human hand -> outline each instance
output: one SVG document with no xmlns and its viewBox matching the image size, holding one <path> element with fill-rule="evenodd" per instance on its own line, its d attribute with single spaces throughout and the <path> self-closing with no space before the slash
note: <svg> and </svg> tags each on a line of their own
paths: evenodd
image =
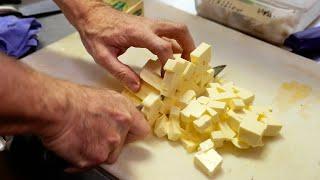
<svg viewBox="0 0 320 180">
<path fill-rule="evenodd" d="M 150 129 L 149 125 L 140 112 L 135 107 L 131 101 L 120 94 L 111 90 L 101 89 L 94 89 L 87 87 L 80 86 L 69 83 L 64 83 L 63 87 L 66 91 L 65 95 L 61 96 L 59 92 L 55 93 L 57 97 L 67 97 L 66 108 L 57 112 L 56 120 L 52 121 L 42 128 L 39 134 L 45 147 L 54 152 L 65 160 L 71 163 L 74 166 L 65 170 L 68 172 L 75 172 L 85 170 L 96 166 L 102 163 L 114 163 L 119 155 L 124 144 L 130 142 L 143 138 L 149 133 Z"/>
<path fill-rule="evenodd" d="M 112 9 L 104 5 L 100 6 L 96 6 L 90 11 L 86 13 L 85 18 L 77 20 L 78 21 L 75 25 L 79 31 L 82 41 L 88 52 L 92 55 L 96 62 L 109 71 L 109 72 L 132 90 L 137 91 L 140 87 L 140 80 L 138 75 L 129 67 L 118 60 L 118 56 L 124 53 L 130 46 L 145 48 L 149 49 L 153 53 L 157 55 L 163 65 L 167 59 L 172 58 L 173 53 L 182 53 L 182 57 L 189 60 L 189 54 L 196 47 L 186 25 L 174 23 L 166 21 L 159 21 L 125 14 Z"/>
</svg>

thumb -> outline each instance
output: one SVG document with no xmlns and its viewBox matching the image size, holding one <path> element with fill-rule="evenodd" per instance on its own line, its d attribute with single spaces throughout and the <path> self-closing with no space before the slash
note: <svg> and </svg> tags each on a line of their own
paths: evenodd
<svg viewBox="0 0 320 180">
<path fill-rule="evenodd" d="M 102 66 L 108 71 L 116 78 L 122 83 L 135 92 L 139 90 L 140 86 L 140 79 L 138 75 L 128 66 L 119 61 L 120 60 L 107 49 L 103 46 L 97 50 L 98 54 L 97 59 L 98 59 L 98 63 Z"/>
<path fill-rule="evenodd" d="M 145 138 L 149 133 L 150 133 L 151 129 L 149 124 L 144 117 L 144 116 L 141 112 L 134 108 L 133 115 L 134 118 L 130 127 L 127 137 L 127 142 L 130 142 Z"/>
</svg>

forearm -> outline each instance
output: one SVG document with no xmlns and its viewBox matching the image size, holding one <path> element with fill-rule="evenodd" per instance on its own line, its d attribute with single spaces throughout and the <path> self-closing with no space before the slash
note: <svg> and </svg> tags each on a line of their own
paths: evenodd
<svg viewBox="0 0 320 180">
<path fill-rule="evenodd" d="M 81 30 L 81 26 L 85 25 L 88 20 L 87 18 L 89 13 L 94 13 L 95 9 L 101 7 L 106 7 L 106 4 L 100 0 L 54 0 L 54 1 L 60 8 L 66 17 L 73 26 L 79 30 L 80 28 Z M 110 7 L 110 13 L 116 12 L 115 10 Z M 106 16 L 108 16 L 107 13 Z"/>
<path fill-rule="evenodd" d="M 53 118 L 58 115 L 61 110 L 65 107 L 66 102 L 65 92 L 57 92 L 63 90 L 63 88 L 59 88 L 59 84 L 53 79 L 34 71 L 29 67 L 6 56 L 0 53 L 0 135 L 9 135 L 30 133 L 37 134 L 41 128 L 50 123 L 54 119 L 49 119 L 48 116 Z"/>
</svg>

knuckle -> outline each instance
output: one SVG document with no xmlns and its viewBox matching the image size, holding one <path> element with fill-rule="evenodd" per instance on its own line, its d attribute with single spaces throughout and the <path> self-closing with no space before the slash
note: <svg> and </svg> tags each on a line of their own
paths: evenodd
<svg viewBox="0 0 320 180">
<path fill-rule="evenodd" d="M 116 120 L 120 123 L 125 125 L 129 125 L 130 124 L 132 120 L 132 116 L 128 113 L 121 113 L 121 114 L 119 113 L 116 118 Z"/>
<path fill-rule="evenodd" d="M 160 43 L 158 48 L 160 52 L 165 53 L 169 53 L 171 51 L 172 47 L 171 43 L 167 42 L 162 42 L 164 43 Z"/>
<path fill-rule="evenodd" d="M 120 69 L 114 73 L 114 76 L 120 80 L 120 82 L 122 82 L 128 77 L 128 73 L 123 69 Z"/>
<path fill-rule="evenodd" d="M 178 24 L 176 25 L 178 30 L 180 30 L 178 31 L 184 33 L 188 32 L 188 27 L 184 24 Z"/>
<path fill-rule="evenodd" d="M 110 146 L 114 147 L 118 147 L 119 146 L 121 142 L 121 138 L 120 135 L 116 134 L 117 135 L 110 136 L 108 139 L 108 143 L 109 141 Z"/>
</svg>

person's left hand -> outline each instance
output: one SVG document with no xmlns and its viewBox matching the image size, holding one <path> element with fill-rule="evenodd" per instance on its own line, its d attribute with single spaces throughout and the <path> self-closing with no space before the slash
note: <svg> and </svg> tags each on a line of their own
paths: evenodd
<svg viewBox="0 0 320 180">
<path fill-rule="evenodd" d="M 112 9 L 106 5 L 101 5 L 88 12 L 85 17 L 76 24 L 76 26 L 80 34 L 83 43 L 87 50 L 93 57 L 95 61 L 109 71 L 109 72 L 132 90 L 135 91 L 139 90 L 140 86 L 140 80 L 138 75 L 129 67 L 118 60 L 118 56 L 124 53 L 130 46 L 146 48 L 156 55 L 163 64 L 176 53 L 181 52 L 184 59 L 189 59 L 189 54 L 196 47 L 186 25 L 173 23 L 166 21 L 159 21 L 125 14 Z"/>
</svg>

